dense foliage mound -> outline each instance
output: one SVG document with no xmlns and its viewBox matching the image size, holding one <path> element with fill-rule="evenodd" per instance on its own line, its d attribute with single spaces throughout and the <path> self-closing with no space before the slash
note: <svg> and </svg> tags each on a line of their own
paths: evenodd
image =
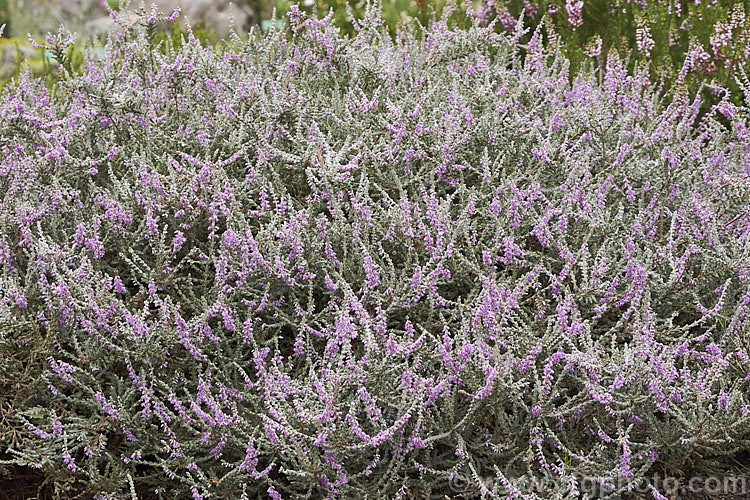
<svg viewBox="0 0 750 500">
<path fill-rule="evenodd" d="M 374 7 L 357 24 L 356 38 L 341 38 L 329 19 L 303 19 L 296 8 L 289 13 L 293 36 L 274 30 L 214 51 L 191 39 L 178 49 L 153 46 L 152 14 L 112 35 L 102 59 L 91 58 L 82 76 L 65 73 L 52 92 L 26 74 L 0 96 L 0 407 L 0 437 L 5 463 L 41 469 L 57 490 L 121 499 L 146 486 L 161 497 L 230 498 L 423 498 L 492 489 L 498 498 L 513 490 L 525 497 L 576 497 L 586 478 L 601 478 L 598 495 L 616 498 L 654 471 L 672 471 L 711 455 L 741 453 L 750 443 L 748 339 L 750 139 L 743 110 L 723 101 L 696 124 L 698 101 L 661 105 L 644 74 L 629 76 L 615 56 L 607 61 L 606 75 L 581 74 L 570 85 L 567 63 L 532 40 L 522 65 L 517 45 L 523 27 L 510 37 L 479 26 L 454 32 L 435 21 L 419 43 L 408 28 L 392 41 Z M 733 121 L 730 131 L 716 124 L 716 112 Z M 69 40 L 62 35 L 49 41 L 60 51 Z"/>
</svg>

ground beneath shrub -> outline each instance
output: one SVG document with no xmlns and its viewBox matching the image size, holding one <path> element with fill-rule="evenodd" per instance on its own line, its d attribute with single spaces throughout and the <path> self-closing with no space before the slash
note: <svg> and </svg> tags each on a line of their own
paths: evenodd
<svg viewBox="0 0 750 500">
<path fill-rule="evenodd" d="M 45 478 L 44 473 L 29 467 L 13 466 L 0 466 L 0 500 L 50 500 L 64 498 L 71 500 L 77 499 L 88 500 L 89 496 L 75 496 L 75 493 L 67 493 L 66 497 L 56 496 L 52 485 L 43 485 Z M 158 496 L 151 490 L 142 485 L 135 485 L 136 495 L 139 500 L 157 500 Z"/>
</svg>

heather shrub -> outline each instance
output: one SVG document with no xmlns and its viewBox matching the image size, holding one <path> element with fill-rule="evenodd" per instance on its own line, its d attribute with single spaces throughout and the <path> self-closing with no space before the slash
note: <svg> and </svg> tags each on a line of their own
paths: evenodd
<svg viewBox="0 0 750 500">
<path fill-rule="evenodd" d="M 694 1 L 604 0 L 517 0 L 443 1 L 391 0 L 382 3 L 384 20 L 392 35 L 408 19 L 417 19 L 423 24 L 428 24 L 434 11 L 439 16 L 445 11 L 449 14 L 448 25 L 466 28 L 472 18 L 479 18 L 484 26 L 495 20 L 495 31 L 512 33 L 520 16 L 531 31 L 521 41 L 525 44 L 538 26 L 542 26 L 541 40 L 547 45 L 561 43 L 561 50 L 571 62 L 570 76 L 574 77 L 587 64 L 604 70 L 611 51 L 617 52 L 631 74 L 640 65 L 647 67 L 651 83 L 658 86 L 670 99 L 676 94 L 686 94 L 692 99 L 700 90 L 702 99 L 701 113 L 705 113 L 729 91 L 730 100 L 736 105 L 742 105 L 743 95 L 735 81 L 737 70 L 747 64 L 750 53 L 750 25 L 747 20 L 746 3 L 740 0 Z M 352 35 L 356 32 L 347 13 L 363 14 L 363 2 L 340 0 L 321 0 L 307 3 L 309 13 L 314 9 L 324 13 L 333 8 L 336 22 L 344 32 Z M 272 4 L 280 13 L 288 12 L 289 2 L 277 1 Z M 271 4 L 262 11 L 271 16 Z"/>
<path fill-rule="evenodd" d="M 499 32 L 513 31 L 520 16 L 531 30 L 521 41 L 524 45 L 538 26 L 542 26 L 541 40 L 547 45 L 561 44 L 561 50 L 571 62 L 570 73 L 571 78 L 589 64 L 604 72 L 610 52 L 617 52 L 631 75 L 638 65 L 647 67 L 651 83 L 667 96 L 667 100 L 684 95 L 691 99 L 701 91 L 700 116 L 727 95 L 732 104 L 742 105 L 743 95 L 735 81 L 737 70 L 747 64 L 749 30 L 744 3 L 737 0 L 727 0 L 707 2 L 671 2 L 625 1 L 609 2 L 594 0 L 584 2 L 556 0 L 549 1 L 525 0 L 454 1 L 388 0 L 381 3 L 382 19 L 392 36 L 406 23 L 418 20 L 420 24 L 412 29 L 418 39 L 422 38 L 422 26 L 427 26 L 436 15 L 447 14 L 446 24 L 451 28 L 468 29 L 473 18 L 478 18 L 483 25 L 495 21 L 495 30 Z M 304 1 L 299 9 L 314 18 L 333 10 L 333 22 L 343 35 L 356 36 L 353 19 L 363 16 L 365 3 L 343 0 Z M 286 0 L 263 1 L 244 0 L 262 20 L 262 26 L 270 25 L 272 16 L 287 16 L 292 3 Z M 209 30 L 193 26 L 195 35 L 203 43 L 220 43 Z M 174 28 L 167 34 L 178 47 L 183 33 Z M 110 2 L 112 8 L 120 8 L 119 2 Z M 718 121 L 727 127 L 727 121 L 718 116 Z M 38 74 L 52 80 L 46 72 Z"/>
<path fill-rule="evenodd" d="M 416 39 L 421 39 L 423 33 L 422 28 L 441 16 L 446 15 L 445 22 L 450 28 L 457 27 L 465 29 L 471 26 L 472 16 L 469 12 L 474 2 L 435 0 L 386 0 L 381 3 L 382 21 L 393 37 L 405 25 L 418 20 L 418 24 L 411 26 Z M 357 32 L 351 17 L 359 18 L 364 14 L 366 7 L 366 2 L 343 0 L 319 0 L 315 2 L 306 2 L 310 6 L 305 9 L 310 13 L 320 12 L 325 14 L 333 9 L 334 14 L 334 20 L 343 34 L 354 36 Z M 285 12 L 283 2 L 279 2 L 281 12 Z"/>
<path fill-rule="evenodd" d="M 424 25 L 428 24 L 433 14 L 449 13 L 448 25 L 466 28 L 475 16 L 485 25 L 496 20 L 496 32 L 513 32 L 520 16 L 531 31 L 521 42 L 526 43 L 537 26 L 541 25 L 544 44 L 562 44 L 561 50 L 571 62 L 571 78 L 589 63 L 604 70 L 610 52 L 615 50 L 631 72 L 639 65 L 647 66 L 651 82 L 662 89 L 670 100 L 676 94 L 685 93 L 692 99 L 701 88 L 703 114 L 729 91 L 731 102 L 741 106 L 743 95 L 736 83 L 737 70 L 748 63 L 750 31 L 746 13 L 747 2 L 736 0 L 692 1 L 606 0 L 500 0 L 452 1 L 389 0 L 382 2 L 383 19 L 392 35 L 408 20 L 417 19 Z M 304 3 L 307 13 L 334 11 L 334 20 L 344 33 L 351 35 L 356 33 L 348 12 L 360 17 L 364 11 L 364 2 L 341 0 L 318 0 Z M 283 0 L 268 3 L 248 1 L 265 18 L 271 16 L 274 8 L 281 14 L 287 14 L 291 3 Z"/>
<path fill-rule="evenodd" d="M 75 37 L 61 25 L 59 32 L 42 37 L 29 35 L 26 39 L 8 38 L 0 38 L 0 55 L 3 59 L 0 63 L 0 88 L 19 75 L 27 67 L 34 76 L 45 81 L 46 86 L 51 90 L 63 74 L 60 66 L 66 66 L 67 71 L 80 74 L 87 59 L 99 59 L 105 51 L 97 40 L 90 40 L 84 37 Z M 204 46 L 216 47 L 225 43 L 225 41 L 217 40 L 216 33 L 199 22 L 188 29 L 168 23 L 169 29 L 161 29 L 153 23 L 149 24 L 150 29 L 145 32 L 149 44 L 162 50 L 166 50 L 165 39 L 170 38 L 170 47 L 178 48 L 192 36 Z M 150 9 L 139 9 L 132 13 L 141 21 L 148 20 L 151 15 Z M 162 16 L 162 21 L 175 21 L 180 14 L 176 12 L 175 16 Z M 11 66 L 6 59 L 15 51 Z M 63 41 L 66 47 L 61 50 L 57 49 Z M 113 8 L 119 7 L 119 4 L 113 4 Z"/>
<path fill-rule="evenodd" d="M 660 86 L 670 99 L 676 94 L 688 94 L 690 98 L 702 92 L 702 112 L 706 112 L 729 92 L 730 101 L 737 105 L 742 105 L 744 96 L 735 80 L 739 69 L 746 66 L 750 52 L 750 23 L 747 16 L 748 3 L 740 0 L 689 1 L 615 0 L 481 0 L 473 12 L 485 23 L 496 20 L 498 30 L 512 32 L 520 16 L 532 30 L 541 25 L 546 43 L 560 43 L 571 64 L 571 76 L 575 75 L 583 65 L 591 64 L 604 70 L 610 53 L 616 52 L 623 60 L 627 55 L 630 72 L 641 65 L 647 68 L 652 83 Z"/>
<path fill-rule="evenodd" d="M 648 475 L 746 451 L 750 442 L 747 239 L 750 234 L 747 110 L 722 100 L 699 120 L 700 97 L 663 103 L 643 70 L 630 76 L 619 57 L 608 57 L 605 74 L 586 71 L 571 79 L 565 55 L 543 47 L 537 30 L 521 59 L 522 25 L 510 36 L 475 23 L 467 30 L 449 30 L 445 18 L 427 26 L 420 41 L 409 24 L 392 40 L 375 4 L 356 23 L 357 37 L 342 37 L 330 17 L 305 20 L 296 7 L 290 10 L 291 37 L 276 29 L 210 48 L 191 36 L 177 49 L 168 37 L 155 45 L 146 18 L 110 37 L 103 59 L 88 58 L 80 75 L 64 68 L 52 91 L 27 71 L 0 93 L 0 349 L 1 465 L 40 469 L 58 494 L 121 498 L 149 489 L 161 498 L 418 498 L 456 494 L 457 483 L 479 494 L 494 477 L 492 497 L 577 498 L 582 477 L 602 477 L 601 498 L 627 498 L 629 488 Z M 63 35 L 50 46 L 63 52 L 71 41 Z M 716 123 L 719 113 L 731 121 L 728 129 Z"/>
</svg>

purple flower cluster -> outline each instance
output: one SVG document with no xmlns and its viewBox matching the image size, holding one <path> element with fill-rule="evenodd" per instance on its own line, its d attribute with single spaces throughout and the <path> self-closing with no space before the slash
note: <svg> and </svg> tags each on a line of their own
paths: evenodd
<svg viewBox="0 0 750 500">
<path fill-rule="evenodd" d="M 499 478 L 554 477 L 562 492 L 581 476 L 623 476 L 636 480 L 658 460 L 678 460 L 671 445 L 682 441 L 681 458 L 747 447 L 750 354 L 747 342 L 750 267 L 747 260 L 750 142 L 745 111 L 724 101 L 699 121 L 696 101 L 660 102 L 643 73 L 632 75 L 612 56 L 603 79 L 584 73 L 569 83 L 568 65 L 560 55 L 535 46 L 539 56 L 522 65 L 513 39 L 479 26 L 453 32 L 443 21 L 430 24 L 421 41 L 408 29 L 391 39 L 374 7 L 357 24 L 356 38 L 342 38 L 330 18 L 306 19 L 292 9 L 293 34 L 275 30 L 213 50 L 191 42 L 179 48 L 150 46 L 144 35 L 149 17 L 110 36 L 106 56 L 49 91 L 27 73 L 0 95 L 0 349 L 17 349 L 34 339 L 43 351 L 39 392 L 47 399 L 12 414 L 25 439 L 10 446 L 23 462 L 56 469 L 58 480 L 97 485 L 101 497 L 130 495 L 131 482 L 147 484 L 155 473 L 164 479 L 158 488 L 186 496 L 379 498 L 449 492 L 448 476 L 496 470 Z M 0 368 L 19 369 L 10 358 L 0 351 Z M 717 112 L 732 120 L 729 132 L 716 123 Z M 566 2 L 573 18 L 583 2 Z"/>
</svg>

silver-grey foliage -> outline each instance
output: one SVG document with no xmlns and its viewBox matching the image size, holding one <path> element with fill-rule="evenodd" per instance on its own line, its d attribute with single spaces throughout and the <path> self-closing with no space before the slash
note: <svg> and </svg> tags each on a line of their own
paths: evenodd
<svg viewBox="0 0 750 500">
<path fill-rule="evenodd" d="M 474 492 L 501 498 L 514 486 L 524 498 L 576 498 L 586 478 L 614 477 L 605 498 L 622 498 L 631 481 L 674 470 L 700 456 L 732 454 L 747 448 L 750 438 L 748 407 L 748 145 L 746 112 L 724 101 L 712 111 L 730 117 L 732 129 L 722 129 L 711 115 L 697 122 L 697 102 L 660 103 L 644 74 L 630 76 L 613 56 L 604 75 L 583 74 L 570 84 L 566 60 L 530 44 L 524 63 L 512 38 L 476 26 L 460 32 L 435 21 L 419 42 L 409 27 L 392 40 L 372 6 L 353 39 L 342 39 L 330 20 L 304 19 L 292 8 L 289 34 L 275 30 L 213 51 L 190 39 L 181 47 L 154 47 L 142 22 L 111 37 L 104 60 L 90 63 L 83 76 L 66 75 L 52 94 L 26 74 L 0 96 L 0 372 L 21 377 L 25 366 L 13 353 L 39 349 L 44 371 L 34 400 L 19 394 L 9 420 L 0 420 L 0 439 L 11 463 L 43 468 L 61 492 L 78 480 L 102 499 L 135 496 L 135 485 L 198 498 L 439 498 Z"/>
</svg>

